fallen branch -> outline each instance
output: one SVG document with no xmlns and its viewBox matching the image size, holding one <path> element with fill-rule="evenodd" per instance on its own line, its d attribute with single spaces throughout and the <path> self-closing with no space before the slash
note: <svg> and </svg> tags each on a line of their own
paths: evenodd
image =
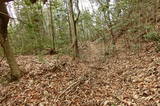
<svg viewBox="0 0 160 106">
<path fill-rule="evenodd" d="M 62 99 L 62 96 L 64 96 L 68 94 L 74 89 L 84 83 L 88 78 L 87 76 L 89 75 L 86 74 L 81 77 L 75 82 L 70 85 L 64 90 L 63 89 L 62 93 L 58 96 L 57 97 L 55 100 L 56 103 L 61 97 Z"/>
<path fill-rule="evenodd" d="M 10 94 L 6 94 L 4 97 L 0 98 L 0 103 L 1 103 L 7 99 L 8 97 L 9 99 Z"/>
<path fill-rule="evenodd" d="M 4 60 L 5 56 L 4 58 L 4 55 L 0 61 L 0 63 Z"/>
</svg>

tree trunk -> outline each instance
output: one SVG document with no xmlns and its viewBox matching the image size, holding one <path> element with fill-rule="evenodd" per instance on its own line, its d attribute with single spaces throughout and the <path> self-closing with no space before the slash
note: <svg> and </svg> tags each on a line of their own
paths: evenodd
<svg viewBox="0 0 160 106">
<path fill-rule="evenodd" d="M 69 31 L 70 42 L 72 43 L 73 41 L 71 28 L 71 24 L 69 19 L 70 19 L 68 15 L 68 19 Z"/>
<path fill-rule="evenodd" d="M 3 48 L 4 52 L 5 55 L 7 59 L 7 63 L 9 64 L 10 68 L 11 80 L 13 81 L 14 80 L 18 80 L 20 78 L 21 74 L 20 70 L 16 61 L 12 50 L 9 44 L 9 40 L 7 38 L 4 42 L 4 37 L 3 39 L 2 34 L 0 34 L 0 43 Z"/>
<path fill-rule="evenodd" d="M 54 22 L 53 18 L 52 7 L 52 1 L 50 1 L 50 18 L 51 24 L 51 28 L 52 42 L 52 49 L 54 53 L 55 51 L 55 28 L 53 20 Z"/>
<path fill-rule="evenodd" d="M 11 72 L 11 80 L 17 80 L 21 75 L 21 73 L 17 63 L 14 57 L 13 51 L 12 50 L 9 44 L 9 41 L 7 35 L 7 27 L 9 20 L 9 18 L 7 10 L 5 3 L 0 3 L 0 44 L 2 47 L 4 51 L 4 53 L 7 59 L 7 61 L 10 67 L 11 71 L 10 74 Z"/>
<path fill-rule="evenodd" d="M 77 27 L 76 26 L 77 20 L 74 19 L 73 3 L 73 1 L 72 0 L 68 0 L 68 4 L 69 18 L 71 28 L 70 26 L 71 29 L 72 39 L 73 52 L 74 58 L 79 56 L 78 44 L 77 31 Z"/>
</svg>

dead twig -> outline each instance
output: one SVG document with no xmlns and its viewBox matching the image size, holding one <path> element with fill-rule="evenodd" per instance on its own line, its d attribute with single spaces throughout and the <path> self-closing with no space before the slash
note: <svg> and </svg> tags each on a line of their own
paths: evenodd
<svg viewBox="0 0 160 106">
<path fill-rule="evenodd" d="M 4 97 L 0 98 L 0 103 L 1 103 L 7 99 L 8 97 L 9 99 L 10 94 L 6 94 Z"/>
<path fill-rule="evenodd" d="M 4 58 L 4 55 L 0 61 L 0 63 L 4 60 L 5 56 Z"/>
<path fill-rule="evenodd" d="M 86 74 L 81 77 L 75 82 L 70 85 L 64 90 L 63 90 L 61 94 L 57 96 L 57 98 L 55 100 L 56 103 L 61 97 L 62 99 L 62 96 L 64 96 L 68 94 L 74 89 L 84 83 L 88 78 L 86 77 L 89 75 Z"/>
</svg>

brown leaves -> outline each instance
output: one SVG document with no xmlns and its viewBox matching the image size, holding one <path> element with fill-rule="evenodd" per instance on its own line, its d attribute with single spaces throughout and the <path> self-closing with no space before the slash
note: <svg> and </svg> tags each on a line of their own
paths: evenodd
<svg viewBox="0 0 160 106">
<path fill-rule="evenodd" d="M 44 56 L 42 60 L 40 57 L 32 56 L 19 56 L 17 60 L 20 66 L 25 69 L 26 74 L 21 78 L 19 82 L 16 82 L 5 85 L 0 85 L 0 100 L 2 105 L 46 105 L 65 106 L 69 105 L 74 106 L 80 105 L 81 106 L 97 105 L 98 106 L 123 105 L 143 106 L 145 105 L 154 106 L 160 106 L 160 73 L 159 54 L 155 53 L 145 53 L 143 52 L 138 55 L 140 56 L 134 55 L 120 54 L 118 58 L 114 57 L 110 58 L 106 63 L 102 63 L 98 61 L 94 58 L 91 62 L 86 62 L 77 60 L 72 62 L 72 58 L 68 56 L 60 56 L 60 57 L 56 55 L 52 56 Z M 2 60 L 0 71 L 6 74 L 5 72 L 8 72 L 7 64 Z M 91 50 L 91 52 L 99 53 L 96 51 Z M 94 55 L 90 57 L 94 57 L 97 55 L 92 54 Z M 91 46 L 95 49 L 94 45 Z"/>
</svg>

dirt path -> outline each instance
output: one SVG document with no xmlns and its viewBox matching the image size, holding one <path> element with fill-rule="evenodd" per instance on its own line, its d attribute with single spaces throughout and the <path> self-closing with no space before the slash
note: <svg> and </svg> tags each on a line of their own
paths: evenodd
<svg viewBox="0 0 160 106">
<path fill-rule="evenodd" d="M 99 59 L 99 57 L 100 53 L 97 46 L 94 42 L 92 44 L 92 41 L 89 45 L 90 55 L 90 61 L 93 62 L 100 60 Z"/>
<path fill-rule="evenodd" d="M 95 63 L 99 62 L 102 56 L 102 46 L 101 48 L 102 44 L 98 44 L 94 42 L 87 42 L 86 45 L 87 45 L 87 49 L 82 51 L 84 52 L 81 54 L 83 54 L 85 58 L 82 58 L 85 60 L 90 63 Z"/>
</svg>

